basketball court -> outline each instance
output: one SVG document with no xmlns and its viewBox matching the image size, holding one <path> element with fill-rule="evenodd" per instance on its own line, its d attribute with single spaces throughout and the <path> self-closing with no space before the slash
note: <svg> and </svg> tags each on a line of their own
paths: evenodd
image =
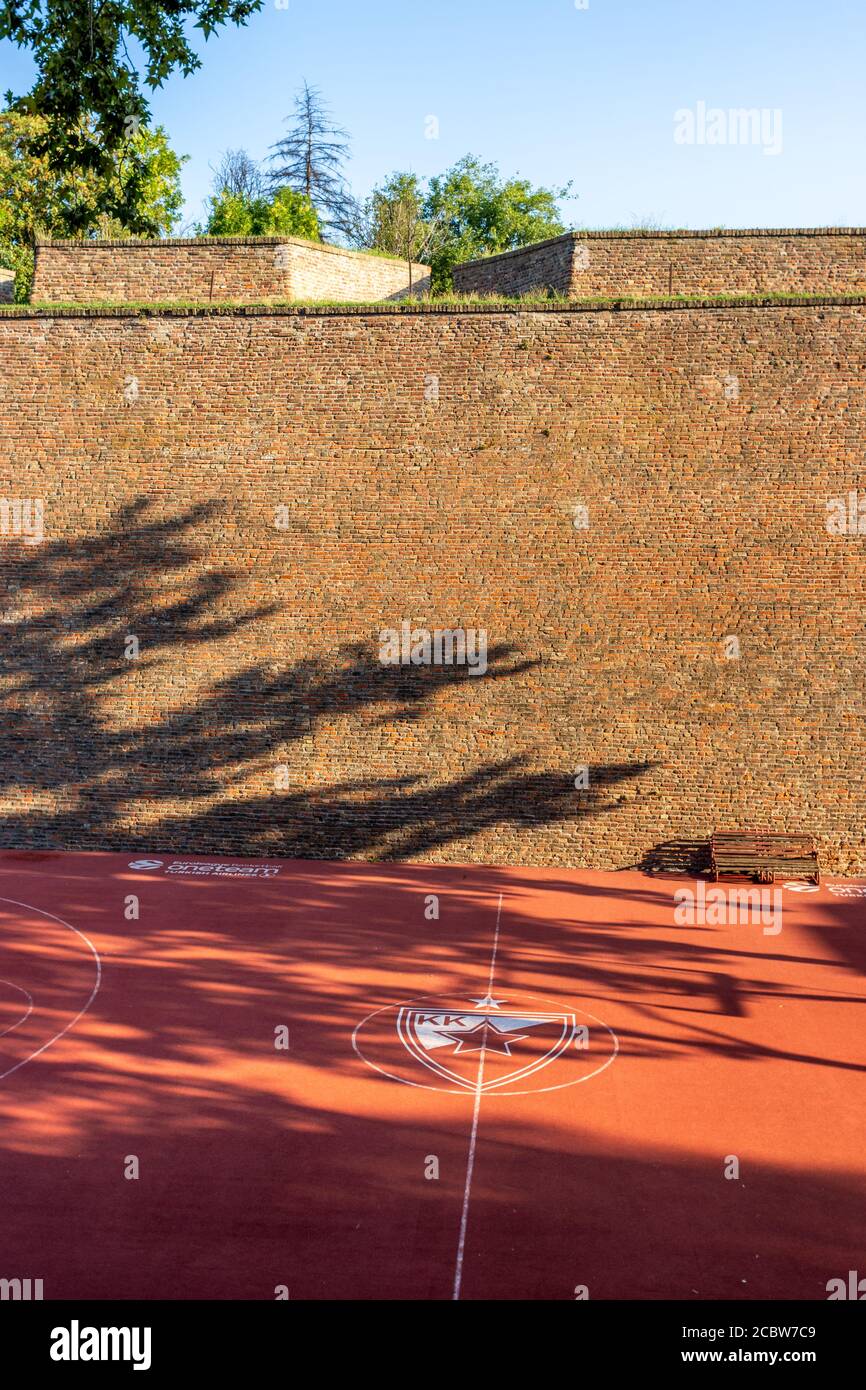
<svg viewBox="0 0 866 1390">
<path fill-rule="evenodd" d="M 819 885 L 777 886 L 766 916 L 729 920 L 697 898 L 689 921 L 674 894 L 697 885 L 683 876 L 556 870 L 6 851 L 0 855 L 0 1162 L 2 1166 L 0 1277 L 43 1279 L 45 1299 L 353 1299 L 826 1299 L 827 1282 L 862 1266 L 866 1235 L 862 1153 L 865 1034 L 866 882 L 829 877 Z"/>
</svg>

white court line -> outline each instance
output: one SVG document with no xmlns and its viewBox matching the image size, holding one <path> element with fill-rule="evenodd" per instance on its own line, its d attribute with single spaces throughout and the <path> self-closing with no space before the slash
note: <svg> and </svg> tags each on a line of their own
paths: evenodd
<svg viewBox="0 0 866 1390">
<path fill-rule="evenodd" d="M 34 1002 L 32 997 L 27 990 L 11 981 L 0 980 L 0 984 L 4 984 L 16 990 L 24 995 L 27 1001 L 27 1008 L 25 1013 L 14 1023 L 0 1032 L 0 1037 L 4 1036 L 8 1033 L 19 1027 L 28 1019 L 34 1008 Z"/>
<path fill-rule="evenodd" d="M 452 1302 L 460 1298 L 469 1208 L 478 1132 L 483 1081 L 485 1050 L 489 1022 L 485 1021 L 476 1082 L 473 1114 L 458 1247 L 454 1279 Z M 501 892 L 499 897 L 493 948 L 487 987 L 487 999 L 492 998 L 492 990 L 498 945 L 503 896 Z"/>
<path fill-rule="evenodd" d="M 37 1057 L 68 1033 L 89 1009 L 99 990 L 101 984 L 102 972 L 101 960 L 93 944 L 86 935 L 73 925 L 45 910 L 17 900 L 0 897 L 0 901 L 21 907 L 54 921 L 73 932 L 83 940 L 90 950 L 96 962 L 96 979 L 89 997 L 83 1007 L 66 1026 L 28 1056 L 0 1075 L 0 1082 Z"/>
</svg>

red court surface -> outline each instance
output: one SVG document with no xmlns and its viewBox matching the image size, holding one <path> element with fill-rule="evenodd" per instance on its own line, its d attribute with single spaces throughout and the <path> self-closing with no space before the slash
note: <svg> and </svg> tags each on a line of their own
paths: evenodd
<svg viewBox="0 0 866 1390">
<path fill-rule="evenodd" d="M 45 1299 L 273 1299 L 279 1285 L 294 1299 L 567 1299 L 584 1285 L 591 1299 L 827 1299 L 826 1282 L 862 1268 L 866 1246 L 863 1151 L 866 1033 L 862 1019 L 866 926 L 866 884 L 830 879 L 815 891 L 781 890 L 781 931 L 760 925 L 677 925 L 673 892 L 693 880 L 590 871 L 177 858 L 110 854 L 8 853 L 0 854 L 0 1110 L 2 1114 L 0 1278 L 43 1278 Z M 127 920 L 125 900 L 138 895 L 139 919 Z M 138 1180 L 123 1177 L 129 1155 L 140 1163 Z M 724 1177 L 730 1155 L 739 1159 L 739 1179 Z M 288 1049 L 275 1047 L 279 1027 L 288 1028 Z"/>
</svg>

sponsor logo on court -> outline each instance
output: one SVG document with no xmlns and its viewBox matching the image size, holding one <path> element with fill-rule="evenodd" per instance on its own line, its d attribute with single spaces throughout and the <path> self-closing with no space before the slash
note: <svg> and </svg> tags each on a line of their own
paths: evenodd
<svg viewBox="0 0 866 1390">
<path fill-rule="evenodd" d="M 226 862 L 209 862 L 181 861 L 171 861 L 165 870 L 166 874 L 177 874 L 201 877 L 208 876 L 247 878 L 263 878 L 272 877 L 279 874 L 281 867 L 272 865 L 241 864 Z M 164 861 L 143 859 L 129 862 L 129 868 L 139 871 L 151 871 L 163 867 Z"/>
<path fill-rule="evenodd" d="M 368 1066 L 398 1082 L 423 1088 L 475 1095 L 513 1095 L 561 1088 L 579 1083 L 604 1070 L 617 1055 L 617 1037 L 599 1018 L 578 1009 L 566 1009 L 528 994 L 466 997 L 427 997 L 377 1009 L 357 1026 L 352 1040 L 356 1053 Z"/>
<path fill-rule="evenodd" d="M 824 886 L 831 895 L 844 898 L 866 898 L 866 884 L 846 884 L 825 884 Z M 789 891 L 801 893 L 814 893 L 820 891 L 820 886 L 799 881 L 785 882 L 783 888 Z"/>
<path fill-rule="evenodd" d="M 198 877 L 209 876 L 249 878 L 265 878 L 277 875 L 280 871 L 279 866 L 242 864 L 221 862 L 211 863 L 201 863 L 189 861 L 175 861 L 166 868 L 166 874 L 179 874 Z"/>
</svg>

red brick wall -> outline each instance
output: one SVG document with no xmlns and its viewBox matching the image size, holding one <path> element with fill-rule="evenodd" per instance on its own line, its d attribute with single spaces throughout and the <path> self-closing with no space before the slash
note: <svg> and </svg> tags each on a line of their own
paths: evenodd
<svg viewBox="0 0 866 1390">
<path fill-rule="evenodd" d="M 600 296 L 644 296 L 750 294 L 768 292 L 860 294 L 866 291 L 866 232 L 862 228 L 780 231 L 573 233 L 515 251 L 468 263 L 455 269 L 455 287 L 462 292 L 518 295 L 545 288 L 577 298 Z"/>
<path fill-rule="evenodd" d="M 399 297 L 408 291 L 409 274 L 406 262 L 285 237 L 94 241 L 44 241 L 37 244 L 32 302 L 46 304 L 241 301 L 269 302 L 294 300 L 365 301 Z M 414 265 L 413 291 L 429 290 L 429 266 Z"/>
<path fill-rule="evenodd" d="M 505 296 L 516 296 L 549 290 L 561 295 L 570 294 L 574 239 L 572 235 L 565 235 L 499 255 L 486 257 L 455 266 L 453 274 L 454 289 L 460 294 L 499 294 Z"/>
<path fill-rule="evenodd" d="M 3 842 L 200 851 L 617 866 L 636 862 L 655 843 L 737 825 L 817 830 L 831 867 L 866 869 L 864 537 L 827 532 L 827 500 L 866 490 L 866 303 L 581 312 L 261 312 L 178 315 L 0 313 L 0 358 L 5 438 L 0 497 L 43 500 L 44 539 L 15 535 L 10 507 L 0 545 Z M 378 663 L 378 632 L 407 619 L 423 627 L 486 628 L 490 651 L 486 676 Z M 586 763 L 589 788 L 574 790 L 576 769 Z"/>
</svg>

